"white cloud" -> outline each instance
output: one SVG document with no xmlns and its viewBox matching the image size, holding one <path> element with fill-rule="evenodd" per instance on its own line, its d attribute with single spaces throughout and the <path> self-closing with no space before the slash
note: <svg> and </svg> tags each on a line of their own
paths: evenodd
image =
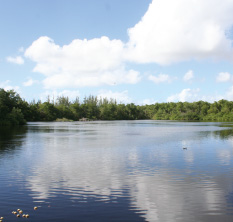
<svg viewBox="0 0 233 222">
<path fill-rule="evenodd" d="M 220 0 L 197 0 L 193 1 L 181 0 L 153 0 L 149 7 L 148 11 L 136 25 L 128 30 L 129 37 L 128 48 L 129 46 L 128 59 L 134 61 L 142 63 L 154 62 L 161 64 L 166 64 L 193 59 L 203 59 L 207 58 L 218 59 L 232 59 L 232 42 L 228 37 L 226 33 L 228 33 L 233 24 L 233 0 L 228 0 L 224 1 Z M 214 5 L 217 7 L 212 7 Z"/>
<path fill-rule="evenodd" d="M 25 52 L 26 57 L 37 63 L 33 71 L 41 73 L 46 76 L 44 82 L 45 88 L 73 87 L 84 86 L 90 86 L 109 85 L 126 83 L 130 84 L 134 84 L 140 81 L 140 77 L 139 72 L 132 70 L 126 70 L 123 59 L 124 44 L 119 40 L 111 40 L 107 37 L 103 37 L 90 40 L 81 40 L 77 39 L 72 41 L 69 45 L 60 46 L 55 44 L 53 40 L 45 36 L 34 41 L 30 47 Z"/>
<path fill-rule="evenodd" d="M 10 56 L 6 58 L 7 61 L 11 63 L 19 64 L 20 65 L 24 64 L 24 60 L 21 56 L 11 57 Z"/>
<path fill-rule="evenodd" d="M 192 70 L 190 70 L 184 75 L 183 80 L 186 82 L 188 82 L 194 78 L 194 74 Z"/>
<path fill-rule="evenodd" d="M 132 99 L 128 96 L 128 92 L 127 90 L 120 92 L 112 92 L 111 90 L 105 91 L 107 90 L 101 90 L 98 94 L 97 98 L 98 97 L 99 98 L 116 99 L 117 102 L 120 103 L 128 104 L 132 102 Z"/>
<path fill-rule="evenodd" d="M 48 90 L 46 91 L 40 95 L 41 102 L 42 101 L 46 101 L 49 95 L 50 100 L 52 100 L 56 101 L 57 98 L 61 96 L 68 97 L 70 101 L 74 100 L 78 97 L 80 97 L 80 93 L 79 90 L 64 90 L 60 91 L 54 90 Z"/>
<path fill-rule="evenodd" d="M 226 90 L 224 94 L 220 95 L 222 94 L 211 95 L 213 96 L 204 96 L 200 97 L 199 101 L 200 100 L 207 101 L 212 103 L 213 102 L 218 101 L 223 99 L 231 101 L 233 100 L 233 86 L 230 87 Z"/>
<path fill-rule="evenodd" d="M 218 82 L 226 82 L 231 80 L 231 77 L 230 73 L 226 72 L 221 72 L 217 75 L 216 80 Z"/>
<path fill-rule="evenodd" d="M 23 85 L 27 87 L 30 86 L 31 86 L 36 83 L 38 83 L 38 81 L 36 80 L 32 80 L 34 79 L 30 78 L 25 82 L 23 82 Z"/>
<path fill-rule="evenodd" d="M 74 39 L 70 44 L 61 46 L 57 44 L 49 37 L 43 36 L 32 43 L 30 47 L 25 50 L 22 47 L 20 50 L 26 57 L 35 62 L 34 72 L 42 73 L 45 77 L 43 83 L 46 89 L 55 89 L 67 87 L 78 87 L 108 85 L 123 84 L 137 84 L 141 79 L 140 72 L 133 70 L 126 69 L 126 62 L 167 64 L 194 59 L 220 59 L 233 60 L 232 41 L 227 34 L 233 25 L 233 0 L 193 0 L 189 1 L 185 0 L 153 0 L 147 11 L 140 21 L 133 27 L 128 30 L 129 40 L 126 44 L 119 40 L 115 39 L 111 40 L 107 37 L 96 38 L 89 40 Z M 173 80 L 167 74 L 161 74 L 157 76 L 150 75 L 149 79 L 155 83 L 170 82 Z M 15 62 L 19 64 L 23 64 L 23 59 L 19 56 L 15 58 L 8 56 L 8 61 Z M 184 77 L 184 81 L 189 81 L 195 77 L 191 69 Z M 215 4 L 219 7 L 210 7 Z"/>
<path fill-rule="evenodd" d="M 179 93 L 172 95 L 167 98 L 167 102 L 178 102 L 176 101 L 185 102 L 189 102 L 202 101 L 206 101 L 212 103 L 216 101 L 218 101 L 222 99 L 226 99 L 230 100 L 230 98 L 233 99 L 233 86 L 232 88 L 228 90 L 228 92 L 223 95 L 225 96 L 219 95 L 200 95 L 200 91 L 201 91 L 199 88 L 195 89 L 189 89 L 191 88 L 184 89 Z"/>
<path fill-rule="evenodd" d="M 165 82 L 169 83 L 173 80 L 172 79 L 169 75 L 165 74 L 160 74 L 157 76 L 149 75 L 148 78 L 150 80 L 157 84 Z"/>
<path fill-rule="evenodd" d="M 126 44 L 119 40 L 115 39 L 111 40 L 107 37 L 96 38 L 89 40 L 74 39 L 70 44 L 62 46 L 58 45 L 49 37 L 43 36 L 32 43 L 30 47 L 26 49 L 24 55 L 28 58 L 36 63 L 33 71 L 45 75 L 44 86 L 49 89 L 54 89 L 68 87 L 97 86 L 103 85 L 128 84 L 134 84 L 140 81 L 141 77 L 138 71 L 126 69 L 126 62 L 167 64 L 194 59 L 218 59 L 233 60 L 232 41 L 227 34 L 233 25 L 233 0 L 193 0 L 189 1 L 185 0 L 153 0 L 144 16 L 136 25 L 128 30 L 129 40 Z M 156 83 L 172 81 L 169 77 L 164 74 L 159 74 L 162 76 L 154 77 L 152 75 L 148 78 Z M 19 56 L 15 58 L 9 56 L 7 61 L 23 64 L 23 59 Z M 190 69 L 184 78 L 184 81 L 192 80 L 193 76 Z M 215 4 L 219 7 L 210 7 Z"/>
<path fill-rule="evenodd" d="M 142 105 L 147 105 L 156 104 L 154 103 L 159 102 L 153 99 L 144 99 L 142 103 Z"/>
<path fill-rule="evenodd" d="M 11 80 L 10 82 L 10 80 L 7 80 L 3 82 L 0 82 L 0 88 L 2 88 L 7 91 L 9 90 L 13 90 L 19 93 L 20 89 L 20 87 L 18 86 L 14 86 L 10 85 Z"/>
<path fill-rule="evenodd" d="M 190 102 L 201 100 L 199 94 L 200 90 L 199 88 L 195 89 L 191 89 L 190 88 L 186 89 L 183 89 L 180 93 L 176 94 L 173 95 L 167 98 L 167 102 L 174 102 L 178 101 L 183 102 L 187 101 Z"/>
<path fill-rule="evenodd" d="M 218 95 L 210 96 L 206 95 L 208 96 L 201 96 L 198 100 L 194 100 L 196 101 L 200 100 L 205 101 L 212 103 L 216 101 L 223 100 L 221 99 L 226 99 L 226 96 Z"/>
</svg>

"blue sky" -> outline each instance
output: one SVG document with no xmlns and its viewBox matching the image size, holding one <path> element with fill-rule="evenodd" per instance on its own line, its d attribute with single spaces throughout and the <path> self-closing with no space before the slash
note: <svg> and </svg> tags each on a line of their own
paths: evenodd
<svg viewBox="0 0 233 222">
<path fill-rule="evenodd" d="M 150 104 L 156 102 L 198 101 L 202 100 L 212 102 L 221 99 L 233 100 L 233 52 L 232 45 L 233 33 L 232 29 L 233 21 L 233 0 L 207 0 L 97 0 L 45 0 L 20 0 L 0 0 L 1 5 L 0 10 L 0 87 L 8 90 L 13 88 L 24 98 L 28 101 L 40 99 L 45 100 L 48 95 L 56 97 L 61 95 L 68 96 L 72 99 L 79 95 L 80 99 L 91 94 L 96 96 L 117 98 L 118 102 L 142 104 Z"/>
</svg>

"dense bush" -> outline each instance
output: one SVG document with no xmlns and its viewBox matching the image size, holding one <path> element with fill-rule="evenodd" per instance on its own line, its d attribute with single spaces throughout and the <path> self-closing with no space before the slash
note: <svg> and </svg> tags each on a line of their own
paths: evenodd
<svg viewBox="0 0 233 222">
<path fill-rule="evenodd" d="M 25 124 L 26 122 L 25 118 L 24 117 L 24 113 L 26 116 L 26 108 L 24 111 L 25 105 L 26 104 L 20 97 L 17 93 L 12 90 L 8 91 L 3 90 L 5 89 L 0 89 L 0 125 L 14 125 Z"/>
<path fill-rule="evenodd" d="M 0 89 L 0 125 L 15 125 L 24 124 L 28 121 L 54 121 L 58 119 L 78 120 L 82 118 L 87 118 L 91 120 L 132 120 L 143 119 L 166 120 L 178 120 L 209 121 L 233 121 L 233 101 L 222 100 L 212 103 L 201 101 L 191 103 L 187 102 L 167 103 L 157 103 L 150 105 L 139 106 L 133 103 L 129 104 L 118 104 L 114 99 L 99 99 L 93 96 L 85 97 L 82 103 L 77 97 L 75 101 L 71 102 L 68 97 L 61 96 L 56 99 L 56 101 L 50 101 L 49 96 L 47 101 L 42 103 L 41 101 L 28 103 L 24 100 L 15 92 L 13 90 L 7 91 Z"/>
</svg>

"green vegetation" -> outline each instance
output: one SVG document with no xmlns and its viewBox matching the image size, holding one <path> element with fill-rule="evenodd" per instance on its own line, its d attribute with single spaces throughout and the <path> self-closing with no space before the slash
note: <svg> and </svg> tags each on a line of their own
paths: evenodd
<svg viewBox="0 0 233 222">
<path fill-rule="evenodd" d="M 96 120 L 132 120 L 143 119 L 166 120 L 181 120 L 204 121 L 233 121 L 233 101 L 222 100 L 212 103 L 201 101 L 191 103 L 187 102 L 179 102 L 175 103 L 171 102 L 167 103 L 157 103 L 150 105 L 139 106 L 132 103 L 130 104 L 118 104 L 114 99 L 99 99 L 93 96 L 85 97 L 82 103 L 77 99 L 71 102 L 68 97 L 61 96 L 56 99 L 56 101 L 51 101 L 49 97 L 48 97 L 46 102 L 36 101 L 29 103 L 24 100 L 15 92 L 13 90 L 7 91 L 0 89 L 0 125 L 17 125 L 24 124 L 28 121 L 71 121 L 69 120 L 77 121 L 81 119 Z"/>
<path fill-rule="evenodd" d="M 16 125 L 25 124 L 26 122 L 25 117 L 23 112 L 24 110 L 26 115 L 26 111 L 25 108 L 28 107 L 27 103 L 21 99 L 19 95 L 15 92 L 13 90 L 7 91 L 0 89 L 0 125 Z"/>
</svg>

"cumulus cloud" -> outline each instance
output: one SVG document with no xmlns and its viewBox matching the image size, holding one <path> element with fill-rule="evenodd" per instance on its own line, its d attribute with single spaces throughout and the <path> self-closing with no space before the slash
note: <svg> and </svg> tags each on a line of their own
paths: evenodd
<svg viewBox="0 0 233 222">
<path fill-rule="evenodd" d="M 190 70 L 184 75 L 183 79 L 185 82 L 189 82 L 190 81 L 194 78 L 194 74 L 192 70 Z"/>
<path fill-rule="evenodd" d="M 147 105 L 156 104 L 154 103 L 159 102 L 153 99 L 145 99 L 142 101 L 142 105 Z"/>
<path fill-rule="evenodd" d="M 132 102 L 132 99 L 129 97 L 128 92 L 127 90 L 120 92 L 113 92 L 110 90 L 101 90 L 98 94 L 98 96 L 96 96 L 100 99 L 101 98 L 114 99 L 119 103 L 121 103 L 128 104 Z"/>
<path fill-rule="evenodd" d="M 68 97 L 71 101 L 76 99 L 77 97 L 81 97 L 81 94 L 79 90 L 60 90 L 62 91 L 54 90 L 48 90 L 46 91 L 40 95 L 40 99 L 45 102 L 48 98 L 49 96 L 50 100 L 54 100 L 55 102 L 57 98 L 61 96 Z M 108 100 L 113 99 L 117 101 L 118 103 L 122 103 L 127 104 L 132 102 L 132 99 L 129 97 L 128 92 L 127 90 L 119 92 L 114 92 L 110 90 L 101 90 L 97 93 L 97 97 L 98 99 L 103 98 L 101 99 L 107 98 Z M 82 101 L 81 99 L 80 101 Z"/>
<path fill-rule="evenodd" d="M 216 82 L 226 82 L 231 80 L 231 74 L 227 72 L 220 72 L 217 76 L 216 78 Z"/>
<path fill-rule="evenodd" d="M 210 95 L 203 95 L 205 96 L 201 96 L 198 100 L 207 101 L 211 103 L 212 103 L 216 101 L 218 101 L 223 99 L 227 99 L 226 96 L 225 94 L 225 96 L 219 95 L 214 95 L 208 96 Z M 196 99 L 195 101 L 197 101 Z"/>
<path fill-rule="evenodd" d="M 121 40 L 115 39 L 111 40 L 105 36 L 88 40 L 75 39 L 71 43 L 61 46 L 57 44 L 49 37 L 43 36 L 34 41 L 26 50 L 21 49 L 25 57 L 35 62 L 34 72 L 42 73 L 45 77 L 43 83 L 46 89 L 55 89 L 67 87 L 79 87 L 124 84 L 137 84 L 141 79 L 140 73 L 135 70 L 126 68 L 128 62 L 141 63 L 155 63 L 163 65 L 195 59 L 216 59 L 233 60 L 232 41 L 229 34 L 233 24 L 233 0 L 193 0 L 189 1 L 185 0 L 153 0 L 147 11 L 140 21 L 133 27 L 128 29 L 129 40 L 125 44 Z M 170 77 L 165 74 L 161 74 L 158 76 L 149 76 L 150 80 L 156 83 L 167 82 L 171 81 Z M 23 64 L 23 59 L 19 56 L 15 58 L 8 56 L 8 61 Z M 184 81 L 190 81 L 194 76 L 191 69 L 184 77 Z M 215 4 L 219 7 L 210 7 Z"/>
<path fill-rule="evenodd" d="M 23 82 L 23 85 L 27 87 L 30 86 L 31 86 L 36 83 L 38 83 L 38 81 L 36 80 L 32 80 L 34 79 L 30 78 L 25 82 Z"/>
<path fill-rule="evenodd" d="M 40 95 L 40 99 L 43 101 L 46 101 L 48 98 L 49 96 L 50 100 L 52 100 L 56 101 L 57 98 L 62 96 L 67 97 L 68 97 L 70 101 L 74 100 L 78 97 L 80 97 L 80 94 L 79 90 L 64 90 L 60 91 L 54 90 L 48 90 L 46 91 Z"/>
<path fill-rule="evenodd" d="M 172 82 L 172 79 L 169 75 L 165 74 L 160 74 L 157 76 L 149 75 L 148 78 L 150 80 L 157 84 L 166 82 L 168 83 Z"/>
<path fill-rule="evenodd" d="M 129 46 L 128 59 L 136 62 L 145 63 L 153 62 L 161 64 L 166 64 L 193 59 L 202 59 L 206 58 L 221 59 L 232 59 L 232 42 L 227 35 L 233 24 L 233 0 L 228 0 L 224 1 L 220 0 L 197 0 L 193 1 L 181 0 L 153 0 L 144 16 L 142 18 L 136 25 L 128 30 L 129 37 L 128 48 Z M 212 5 L 218 6 L 213 8 Z"/>
<path fill-rule="evenodd" d="M 19 92 L 20 91 L 20 87 L 18 86 L 13 86 L 9 83 L 12 81 L 9 80 L 7 80 L 3 82 L 0 82 L 0 88 L 2 88 L 7 91 L 8 90 L 13 90 Z"/>
<path fill-rule="evenodd" d="M 130 84 L 134 84 L 140 81 L 140 73 L 134 70 L 126 70 L 125 66 L 122 59 L 123 58 L 124 44 L 119 40 L 111 40 L 107 37 L 103 37 L 89 40 L 81 40 L 77 39 L 72 41 L 69 45 L 60 46 L 54 43 L 54 41 L 48 37 L 44 36 L 34 41 L 30 47 L 25 52 L 25 56 L 35 62 L 37 63 L 33 71 L 41 73 L 46 76 L 44 83 L 45 87 L 50 88 L 69 87 L 90 86 L 109 85 L 126 83 Z"/>
<path fill-rule="evenodd" d="M 187 101 L 191 102 L 200 100 L 200 98 L 199 94 L 200 90 L 199 88 L 195 89 L 186 88 L 188 89 L 183 89 L 180 93 L 172 95 L 171 96 L 167 98 L 167 102 L 176 102 L 178 101 L 183 102 Z"/>
<path fill-rule="evenodd" d="M 232 100 L 233 98 L 233 87 L 232 87 L 223 95 L 202 95 L 200 94 L 201 90 L 199 88 L 195 89 L 189 89 L 191 88 L 184 89 L 179 93 L 172 95 L 167 98 L 167 102 L 179 102 L 177 101 L 184 102 L 190 102 L 201 101 L 206 101 L 212 103 L 216 101 L 218 101 L 222 99 Z"/>
<path fill-rule="evenodd" d="M 11 57 L 10 56 L 6 58 L 7 62 L 13 63 L 21 65 L 24 64 L 24 60 L 21 56 Z"/>
</svg>

